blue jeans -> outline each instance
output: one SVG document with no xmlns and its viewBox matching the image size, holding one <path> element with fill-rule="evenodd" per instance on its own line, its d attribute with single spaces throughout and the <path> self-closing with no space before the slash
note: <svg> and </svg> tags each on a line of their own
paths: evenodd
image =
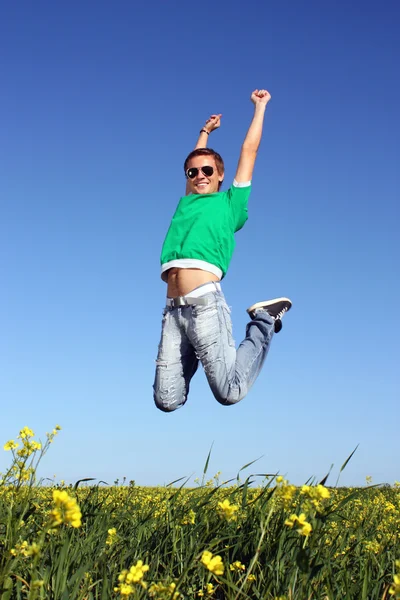
<svg viewBox="0 0 400 600">
<path fill-rule="evenodd" d="M 259 374 L 269 349 L 270 343 L 274 333 L 274 320 L 266 311 L 260 310 L 246 326 L 246 336 L 237 349 L 232 334 L 232 325 L 230 311 L 222 292 L 217 290 L 202 296 L 208 299 L 208 305 L 195 305 L 178 308 L 165 307 L 163 315 L 161 341 L 159 345 L 154 386 L 154 398 L 156 406 L 164 412 L 170 412 L 184 405 L 187 399 L 191 379 L 196 371 L 200 359 L 212 391 L 217 401 L 224 405 L 232 405 L 244 398 Z"/>
</svg>

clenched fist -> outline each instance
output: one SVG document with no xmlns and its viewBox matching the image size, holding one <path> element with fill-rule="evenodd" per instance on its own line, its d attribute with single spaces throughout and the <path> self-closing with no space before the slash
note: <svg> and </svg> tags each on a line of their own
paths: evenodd
<svg viewBox="0 0 400 600">
<path fill-rule="evenodd" d="M 270 93 L 266 90 L 262 89 L 257 91 L 257 89 L 252 92 L 251 96 L 251 100 L 255 105 L 259 104 L 263 104 L 265 105 L 270 101 L 271 97 Z"/>
<path fill-rule="evenodd" d="M 209 133 L 220 127 L 222 114 L 214 114 L 210 116 L 210 117 L 206 122 L 204 129 L 206 129 Z"/>
</svg>

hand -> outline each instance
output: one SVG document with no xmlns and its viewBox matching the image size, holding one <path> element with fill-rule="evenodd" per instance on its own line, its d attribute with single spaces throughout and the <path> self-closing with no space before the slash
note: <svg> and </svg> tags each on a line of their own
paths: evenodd
<svg viewBox="0 0 400 600">
<path fill-rule="evenodd" d="M 216 129 L 220 127 L 222 114 L 214 114 L 210 116 L 210 117 L 206 122 L 205 126 L 202 128 L 205 129 L 210 133 Z"/>
<path fill-rule="evenodd" d="M 260 105 L 265 105 L 270 101 L 271 97 L 270 93 L 266 90 L 257 90 L 257 89 L 252 92 L 251 96 L 251 100 L 255 105 L 262 104 Z"/>
</svg>

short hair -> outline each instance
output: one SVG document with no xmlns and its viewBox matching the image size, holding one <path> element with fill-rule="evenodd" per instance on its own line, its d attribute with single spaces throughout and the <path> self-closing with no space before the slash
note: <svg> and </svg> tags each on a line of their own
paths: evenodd
<svg viewBox="0 0 400 600">
<path fill-rule="evenodd" d="M 193 158 L 199 156 L 211 156 L 214 158 L 217 168 L 218 174 L 223 176 L 224 172 L 224 163 L 222 157 L 218 153 L 213 150 L 209 148 L 199 148 L 192 151 L 187 157 L 184 163 L 184 169 L 185 175 L 187 170 L 189 161 Z"/>
</svg>

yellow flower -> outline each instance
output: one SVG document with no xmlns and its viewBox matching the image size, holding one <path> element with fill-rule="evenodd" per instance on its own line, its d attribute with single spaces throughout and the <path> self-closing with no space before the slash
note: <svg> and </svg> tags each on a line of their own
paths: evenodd
<svg viewBox="0 0 400 600">
<path fill-rule="evenodd" d="M 389 593 L 396 596 L 396 598 L 400 598 L 400 575 L 394 575 L 394 581 L 392 585 L 389 590 Z"/>
<path fill-rule="evenodd" d="M 321 509 L 320 501 L 330 498 L 330 492 L 324 485 L 319 484 L 315 486 L 303 485 L 301 488 L 301 494 L 309 497 L 313 506 L 318 510 L 322 510 Z"/>
<path fill-rule="evenodd" d="M 301 513 L 299 517 L 297 515 L 293 514 L 285 521 L 285 525 L 291 527 L 295 527 L 298 533 L 305 536 L 309 536 L 312 530 L 311 524 L 306 521 L 306 517 L 304 513 Z"/>
<path fill-rule="evenodd" d="M 53 429 L 51 433 L 46 432 L 47 440 L 48 438 L 48 443 L 52 443 L 55 437 L 61 429 L 61 428 L 59 425 L 55 425 L 57 426 Z"/>
<path fill-rule="evenodd" d="M 145 564 L 144 565 L 142 560 L 138 560 L 137 563 L 130 568 L 128 573 L 126 576 L 126 583 L 138 583 L 143 577 L 145 572 L 149 571 L 149 566 Z"/>
<path fill-rule="evenodd" d="M 239 561 L 235 561 L 234 563 L 230 564 L 230 570 L 233 571 L 239 571 L 241 570 L 243 571 L 247 568 Z"/>
<path fill-rule="evenodd" d="M 138 583 L 144 588 L 148 587 L 146 583 L 142 581 L 145 572 L 149 571 L 149 566 L 145 564 L 144 565 L 142 560 L 138 560 L 136 565 L 131 566 L 129 570 L 125 568 L 118 577 L 119 582 L 118 586 L 114 588 L 114 591 L 119 592 L 122 597 L 126 597 L 134 593 L 134 588 L 131 584 Z"/>
<path fill-rule="evenodd" d="M 389 590 L 390 595 L 395 595 L 396 598 L 400 598 L 400 573 L 398 573 L 394 575 L 394 580 L 392 585 Z M 400 560 L 396 560 L 395 564 L 396 564 L 397 569 L 400 570 Z"/>
<path fill-rule="evenodd" d="M 215 587 L 212 583 L 207 583 L 204 588 L 204 590 L 200 590 L 197 592 L 197 596 L 200 597 L 204 597 L 205 595 L 209 595 L 213 594 L 216 588 Z"/>
<path fill-rule="evenodd" d="M 292 502 L 294 496 L 297 490 L 296 486 L 289 484 L 288 485 L 285 481 L 280 489 L 279 494 L 283 501 L 285 506 L 289 506 Z"/>
<path fill-rule="evenodd" d="M 196 515 L 194 511 L 191 509 L 187 515 L 186 515 L 182 521 L 182 525 L 186 525 L 193 524 L 195 523 L 195 519 Z"/>
<path fill-rule="evenodd" d="M 160 599 L 171 600 L 178 600 L 181 595 L 176 589 L 176 583 L 173 582 L 165 585 L 161 583 L 156 584 L 155 582 L 151 584 L 148 590 L 148 596 L 153 597 Z"/>
<path fill-rule="evenodd" d="M 56 526 L 64 523 L 76 528 L 81 526 L 81 522 L 82 514 L 75 498 L 68 495 L 66 491 L 53 490 L 53 500 L 55 504 L 55 508 L 51 512 L 51 516 L 53 520 L 53 525 Z"/>
<path fill-rule="evenodd" d="M 23 448 L 22 448 L 16 452 L 19 457 L 28 457 L 34 452 L 38 450 L 41 450 L 42 446 L 41 443 L 37 442 L 34 440 L 27 439 L 23 439 Z"/>
<path fill-rule="evenodd" d="M 215 575 L 222 575 L 224 572 L 224 566 L 222 562 L 221 556 L 217 555 L 214 557 L 210 551 L 204 551 L 201 558 L 201 561 L 204 566 Z"/>
<path fill-rule="evenodd" d="M 251 574 L 248 575 L 247 581 L 251 582 L 256 580 L 256 576 L 255 575 L 251 573 Z"/>
<path fill-rule="evenodd" d="M 297 515 L 293 514 L 285 521 L 285 525 L 286 525 L 292 528 L 296 523 L 297 523 L 298 519 Z"/>
<path fill-rule="evenodd" d="M 236 514 L 235 514 L 239 509 L 238 505 L 233 504 L 232 505 L 228 499 L 226 499 L 222 502 L 218 502 L 218 510 L 221 516 L 227 520 L 228 521 L 236 519 Z"/>
<path fill-rule="evenodd" d="M 134 592 L 134 588 L 130 585 L 124 583 L 120 583 L 118 586 L 114 588 L 114 591 L 120 593 L 121 597 L 129 597 Z"/>
<path fill-rule="evenodd" d="M 316 491 L 319 496 L 319 498 L 324 499 L 328 499 L 330 496 L 330 491 L 324 486 L 320 484 L 316 486 Z"/>
<path fill-rule="evenodd" d="M 19 555 L 20 556 L 26 557 L 31 556 L 34 554 L 31 550 L 33 546 L 37 547 L 37 545 L 33 543 L 31 547 L 28 542 L 25 540 L 20 543 L 16 543 L 15 548 L 10 549 L 10 554 L 15 557 Z"/>
<path fill-rule="evenodd" d="M 33 437 L 34 436 L 34 432 L 29 428 L 27 427 L 23 427 L 25 428 L 21 429 L 18 437 L 21 439 L 25 439 L 29 437 Z"/>
<path fill-rule="evenodd" d="M 15 440 L 9 440 L 3 447 L 5 451 L 9 451 L 14 449 L 18 447 L 20 445 L 16 442 L 13 441 Z"/>
<path fill-rule="evenodd" d="M 116 540 L 117 536 L 117 532 L 116 528 L 110 528 L 112 529 L 108 529 L 108 534 L 105 544 L 111 546 Z"/>
<path fill-rule="evenodd" d="M 381 545 L 376 541 L 368 541 L 364 542 L 365 545 L 365 549 L 369 552 L 376 554 L 380 553 L 382 549 Z"/>
<path fill-rule="evenodd" d="M 40 547 L 37 543 L 33 542 L 32 544 L 27 547 L 27 555 L 30 556 L 36 556 L 40 554 Z"/>
</svg>

